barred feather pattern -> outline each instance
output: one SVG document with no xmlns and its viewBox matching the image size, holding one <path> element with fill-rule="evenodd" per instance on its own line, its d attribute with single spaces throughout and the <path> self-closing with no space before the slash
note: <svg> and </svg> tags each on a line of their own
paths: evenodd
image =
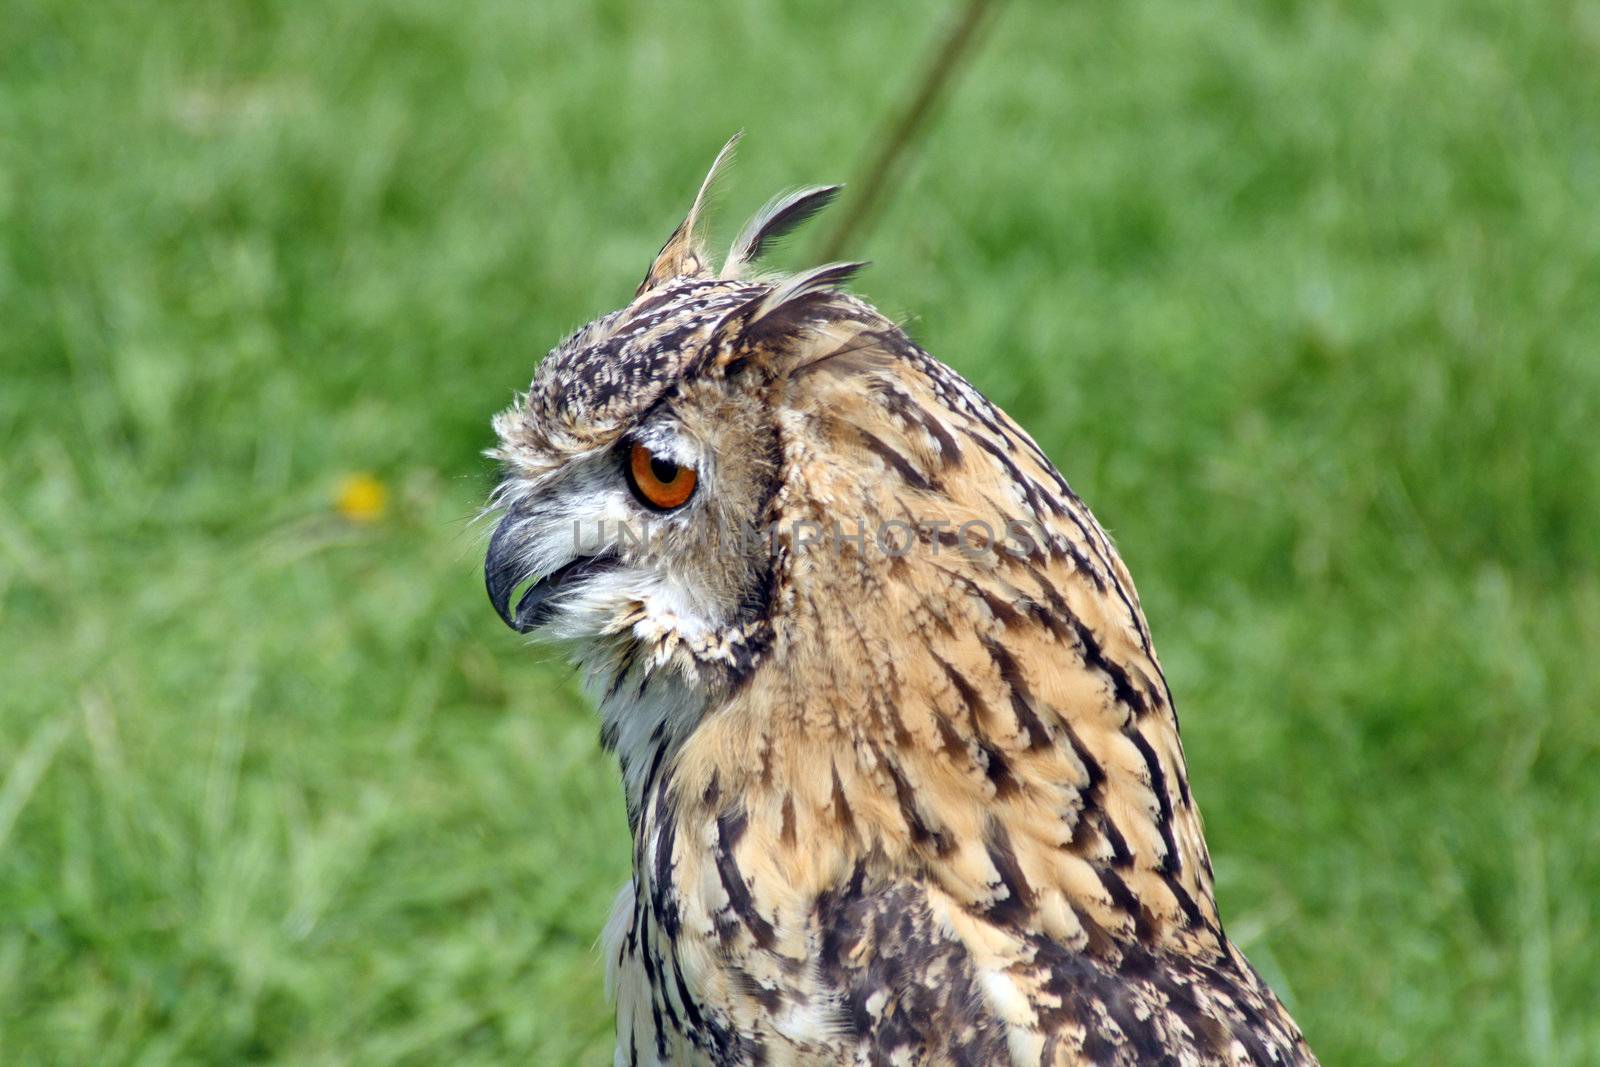
<svg viewBox="0 0 1600 1067">
<path fill-rule="evenodd" d="M 768 282 L 710 277 L 702 270 L 660 283 L 544 364 L 529 394 L 498 421 L 507 501 L 533 501 L 561 467 L 667 423 L 705 449 L 704 493 L 732 493 L 738 508 L 779 529 L 900 526 L 912 538 L 901 553 L 845 536 L 822 549 L 781 534 L 768 554 L 728 571 L 721 560 L 676 558 L 652 564 L 729 591 L 705 617 L 666 613 L 649 595 L 619 595 L 605 620 L 568 630 L 601 710 L 604 741 L 622 762 L 633 841 L 633 872 L 605 938 L 618 1014 L 617 1064 L 1314 1065 L 1293 1019 L 1224 933 L 1170 693 L 1129 573 L 1104 530 L 1039 447 L 1008 416 L 869 305 L 836 290 L 846 271 Z M 641 372 L 616 377 L 620 351 L 631 345 Z M 739 463 L 758 457 L 743 492 Z"/>
</svg>

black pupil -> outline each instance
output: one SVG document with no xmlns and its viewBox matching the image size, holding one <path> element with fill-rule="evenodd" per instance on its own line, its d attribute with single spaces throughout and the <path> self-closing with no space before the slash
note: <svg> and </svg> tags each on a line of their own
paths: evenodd
<svg viewBox="0 0 1600 1067">
<path fill-rule="evenodd" d="M 661 482 L 670 483 L 676 478 L 679 472 L 679 467 L 672 461 L 652 456 L 650 462 L 651 470 L 654 477 Z"/>
</svg>

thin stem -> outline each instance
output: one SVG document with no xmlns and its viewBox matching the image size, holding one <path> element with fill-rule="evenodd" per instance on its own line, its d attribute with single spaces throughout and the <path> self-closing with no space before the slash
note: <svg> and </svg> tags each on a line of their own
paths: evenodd
<svg viewBox="0 0 1600 1067">
<path fill-rule="evenodd" d="M 939 98 L 947 89 L 964 57 L 969 53 L 987 16 L 999 6 L 997 0 L 969 0 L 950 27 L 932 58 L 916 91 L 879 140 L 882 147 L 855 187 L 847 210 L 825 243 L 819 262 L 838 260 L 852 239 L 859 240 L 867 230 L 890 178 L 905 153 L 920 133 Z"/>
</svg>

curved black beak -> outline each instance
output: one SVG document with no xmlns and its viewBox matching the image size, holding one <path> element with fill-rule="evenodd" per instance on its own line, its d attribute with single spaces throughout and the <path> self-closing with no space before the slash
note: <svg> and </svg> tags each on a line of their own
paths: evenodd
<svg viewBox="0 0 1600 1067">
<path fill-rule="evenodd" d="M 507 626 L 521 633 L 527 632 L 533 626 L 521 624 L 521 607 L 514 616 L 510 604 L 512 594 L 518 586 L 531 577 L 522 558 L 520 541 L 515 531 L 525 516 L 514 506 L 501 520 L 492 537 L 485 558 L 485 582 L 489 600 Z"/>
<path fill-rule="evenodd" d="M 549 620 L 555 614 L 557 594 L 583 579 L 609 569 L 617 564 L 613 552 L 603 551 L 597 555 L 579 556 L 533 582 L 512 608 L 511 601 L 515 590 L 534 577 L 526 562 L 519 530 L 527 514 L 514 505 L 502 519 L 491 539 L 485 558 L 485 584 L 489 599 L 506 625 L 519 633 L 527 633 Z"/>
</svg>

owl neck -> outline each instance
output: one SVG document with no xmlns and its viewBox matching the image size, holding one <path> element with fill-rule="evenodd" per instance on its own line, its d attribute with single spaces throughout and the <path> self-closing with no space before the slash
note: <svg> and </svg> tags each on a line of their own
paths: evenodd
<svg viewBox="0 0 1600 1067">
<path fill-rule="evenodd" d="M 616 755 L 621 773 L 630 826 L 637 832 L 645 795 L 665 778 L 684 742 L 706 715 L 712 696 L 679 671 L 651 668 L 641 663 L 599 666 L 579 660 L 586 679 L 586 687 L 600 714 L 602 747 Z"/>
</svg>

